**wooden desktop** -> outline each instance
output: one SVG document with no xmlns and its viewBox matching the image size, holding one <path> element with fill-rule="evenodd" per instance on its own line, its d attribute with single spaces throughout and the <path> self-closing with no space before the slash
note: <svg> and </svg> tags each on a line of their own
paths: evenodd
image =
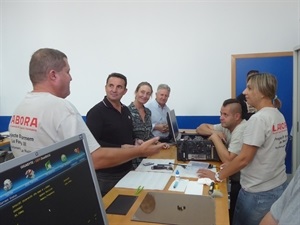
<svg viewBox="0 0 300 225">
<path fill-rule="evenodd" d="M 0 140 L 0 147 L 6 146 L 4 147 L 6 147 L 10 145 L 10 143 L 9 132 L 7 131 L 3 132 L 0 132 L 1 137 L 5 137 L 4 139 Z"/>
<path fill-rule="evenodd" d="M 10 139 L 8 138 L 4 138 L 4 139 L 0 141 L 0 147 L 6 146 L 10 145 Z"/>
<path fill-rule="evenodd" d="M 142 225 L 150 225 L 154 223 L 140 222 L 130 220 L 134 214 L 145 196 L 149 190 L 144 190 L 139 194 L 137 199 L 130 210 L 125 216 L 121 215 L 107 214 L 108 220 L 110 225 L 118 225 L 122 224 L 127 225 L 131 224 Z M 215 198 L 216 210 L 216 225 L 229 225 L 228 203 L 227 186 L 226 181 L 221 182 L 223 183 L 219 183 L 219 188 L 223 195 L 223 198 Z M 103 202 L 106 208 L 113 202 L 118 195 L 135 195 L 136 189 L 117 188 L 113 188 L 108 194 L 103 197 Z M 171 146 L 170 148 L 165 150 L 161 150 L 160 153 L 148 158 L 159 159 L 175 159 L 175 163 L 184 163 L 177 161 L 177 150 L 175 146 Z M 4 138 L 0 143 L 0 147 L 7 146 L 11 143 L 9 138 Z M 174 180 L 174 177 L 171 177 L 163 192 L 168 192 L 168 188 Z M 208 186 L 204 185 L 203 195 L 208 195 Z M 210 162 L 210 163 L 219 167 L 221 163 L 217 162 Z M 196 131 L 193 130 L 184 130 L 188 133 L 192 133 Z M 197 180 L 194 178 L 190 178 L 190 180 Z"/>
<path fill-rule="evenodd" d="M 132 221 L 131 219 L 142 201 L 146 194 L 150 190 L 144 190 L 139 194 L 137 199 L 127 214 L 128 215 L 123 215 L 107 214 L 108 220 L 110 225 L 118 225 L 122 224 L 127 225 L 131 224 L 142 225 L 148 225 L 153 223 L 142 222 Z M 227 186 L 226 180 L 219 184 L 219 188 L 223 195 L 223 198 L 215 198 L 216 212 L 216 225 L 229 225 L 228 203 Z M 111 204 L 118 195 L 135 195 L 135 189 L 118 188 L 114 188 L 103 197 L 103 202 L 106 208 Z M 175 146 L 173 146 L 168 149 L 164 150 L 162 149 L 160 153 L 148 158 L 159 159 L 175 159 L 175 162 L 177 162 L 177 150 Z M 163 191 L 164 192 L 168 192 L 168 188 L 174 180 L 173 175 Z M 204 185 L 203 195 L 208 195 L 208 186 Z M 211 164 L 216 165 L 218 170 L 221 163 L 217 162 L 210 162 Z M 198 180 L 194 179 L 190 178 L 190 180 Z"/>
</svg>

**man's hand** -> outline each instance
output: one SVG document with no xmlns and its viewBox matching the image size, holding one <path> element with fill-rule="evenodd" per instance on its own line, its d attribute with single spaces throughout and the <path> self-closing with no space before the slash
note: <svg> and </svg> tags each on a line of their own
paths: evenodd
<svg viewBox="0 0 300 225">
<path fill-rule="evenodd" d="M 227 162 L 220 165 L 220 170 L 224 169 L 229 163 L 230 162 Z"/>
<path fill-rule="evenodd" d="M 224 133 L 219 131 L 214 131 L 213 133 L 208 139 L 213 141 L 213 143 L 215 139 L 216 140 L 217 138 L 221 139 L 224 144 L 228 143 L 227 142 L 226 137 Z"/>
<path fill-rule="evenodd" d="M 139 146 L 141 151 L 141 157 L 146 157 L 159 153 L 162 148 L 166 145 L 166 143 L 162 143 L 158 142 L 159 138 L 160 137 L 155 137 L 147 141 L 143 142 L 143 144 Z"/>
<path fill-rule="evenodd" d="M 135 139 L 135 145 L 137 146 L 142 145 L 144 141 L 140 139 Z"/>
<path fill-rule="evenodd" d="M 129 144 L 125 144 L 121 145 L 121 148 L 129 148 L 142 145 L 144 141 L 140 139 L 135 139 L 135 144 L 133 145 Z"/>
<path fill-rule="evenodd" d="M 166 143 L 164 143 L 163 148 L 164 149 L 169 149 L 170 147 L 170 145 Z"/>
<path fill-rule="evenodd" d="M 197 171 L 198 177 L 203 178 L 209 178 L 214 181 L 215 179 L 215 173 L 210 170 L 206 169 L 200 169 Z"/>
<path fill-rule="evenodd" d="M 169 128 L 167 124 L 156 124 L 155 126 L 155 130 L 157 130 L 161 132 L 162 133 L 164 133 L 169 132 Z"/>
</svg>

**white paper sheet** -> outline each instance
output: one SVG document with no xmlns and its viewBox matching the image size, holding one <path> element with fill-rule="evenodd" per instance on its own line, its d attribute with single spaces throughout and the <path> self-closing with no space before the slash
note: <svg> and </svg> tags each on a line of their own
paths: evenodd
<svg viewBox="0 0 300 225">
<path fill-rule="evenodd" d="M 170 186 L 168 190 L 171 191 L 184 192 L 189 182 L 189 180 L 187 179 L 181 179 L 178 181 L 174 180 L 172 184 Z M 175 181 L 176 182 L 178 182 L 178 185 L 174 188 Z"/>
<path fill-rule="evenodd" d="M 6 132 L 0 132 L 1 135 L 4 136 L 8 136 L 8 138 L 10 134 L 9 131 L 4 131 Z"/>
<path fill-rule="evenodd" d="M 210 164 L 201 162 L 190 161 L 190 163 L 188 164 L 183 164 L 186 165 L 186 168 L 181 167 L 183 166 L 177 165 L 175 169 L 174 168 L 173 176 L 175 176 L 176 170 L 178 170 L 180 175 L 180 177 L 194 178 L 198 178 L 198 176 L 197 171 L 201 168 L 208 168 L 208 165 Z M 216 172 L 216 168 L 212 168 L 211 171 Z"/>
<path fill-rule="evenodd" d="M 123 177 L 116 185 L 115 187 L 122 188 L 130 188 L 135 189 L 141 186 L 145 189 L 156 190 L 163 190 L 166 185 L 168 182 L 172 174 L 167 173 L 151 172 L 130 171 L 130 172 Z"/>
<path fill-rule="evenodd" d="M 189 181 L 186 188 L 185 193 L 186 194 L 198 195 L 202 195 L 203 193 L 203 184 L 201 184 L 196 181 Z"/>
</svg>

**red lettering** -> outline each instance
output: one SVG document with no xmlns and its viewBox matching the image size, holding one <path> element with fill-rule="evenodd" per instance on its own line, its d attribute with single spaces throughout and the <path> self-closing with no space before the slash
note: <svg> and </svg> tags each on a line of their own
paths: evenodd
<svg viewBox="0 0 300 225">
<path fill-rule="evenodd" d="M 37 118 L 32 118 L 30 126 L 32 127 L 36 127 L 36 129 L 38 125 L 38 121 Z"/>
<path fill-rule="evenodd" d="M 30 118 L 29 117 L 25 117 L 24 120 L 24 124 L 25 126 L 29 126 Z"/>
<path fill-rule="evenodd" d="M 13 115 L 11 119 L 11 123 L 10 121 L 11 124 L 15 124 L 15 116 Z"/>
<path fill-rule="evenodd" d="M 37 128 L 38 124 L 38 119 L 34 117 L 33 118 L 26 116 L 27 117 L 17 115 L 13 115 L 10 123 L 13 124 L 25 126 L 29 127 L 33 127 Z"/>
<path fill-rule="evenodd" d="M 20 125 L 23 125 L 24 123 L 24 117 L 22 117 L 16 116 L 19 117 L 18 120 Z"/>
<path fill-rule="evenodd" d="M 285 121 L 284 123 L 280 123 L 276 125 L 273 125 L 272 131 L 274 132 L 283 131 L 281 130 L 286 130 L 287 129 L 287 125 Z"/>
</svg>

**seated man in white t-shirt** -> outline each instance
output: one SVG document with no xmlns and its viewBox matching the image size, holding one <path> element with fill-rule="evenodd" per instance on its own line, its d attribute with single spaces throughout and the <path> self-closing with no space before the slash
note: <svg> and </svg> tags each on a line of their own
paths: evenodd
<svg viewBox="0 0 300 225">
<path fill-rule="evenodd" d="M 212 140 L 215 146 L 218 153 L 219 157 L 223 163 L 229 162 L 239 154 L 241 150 L 243 142 L 242 141 L 243 133 L 246 124 L 246 120 L 242 118 L 242 107 L 238 99 L 228 99 L 224 101 L 220 111 L 220 124 L 213 125 L 211 124 L 201 124 L 196 130 L 198 134 L 206 136 L 210 136 L 209 139 Z M 232 221 L 236 201 L 239 191 L 241 187 L 240 182 L 240 173 L 236 173 L 230 177 L 231 184 L 230 197 L 230 208 L 229 212 L 230 216 L 230 221 Z M 214 176 L 213 171 L 211 175 L 214 181 Z"/>
</svg>

